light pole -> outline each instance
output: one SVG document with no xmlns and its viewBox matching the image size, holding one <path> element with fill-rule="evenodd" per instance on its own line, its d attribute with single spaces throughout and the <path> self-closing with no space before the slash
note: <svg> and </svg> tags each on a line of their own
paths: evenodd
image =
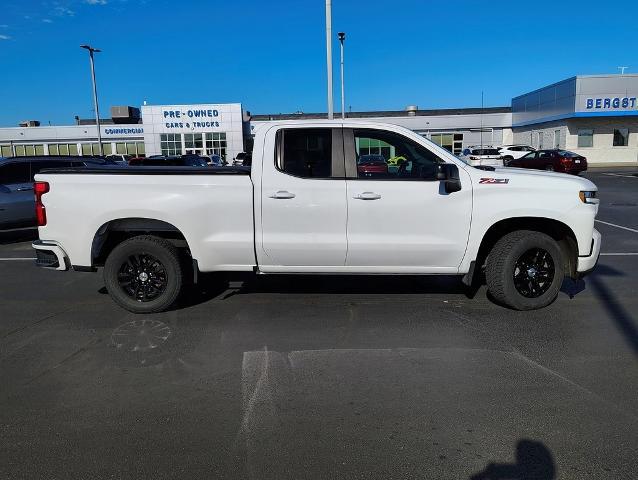
<svg viewBox="0 0 638 480">
<path fill-rule="evenodd" d="M 341 113 L 342 119 L 345 119 L 345 101 L 344 78 L 344 50 L 345 32 L 338 32 L 338 38 L 340 42 L 340 64 L 341 86 Z"/>
<path fill-rule="evenodd" d="M 328 115 L 328 119 L 332 120 L 334 117 L 333 94 L 332 63 L 332 42 L 331 7 L 331 0 L 326 0 L 326 40 L 327 62 L 327 85 Z"/>
<path fill-rule="evenodd" d="M 97 92 L 97 88 L 95 76 L 94 59 L 94 53 L 98 53 L 102 51 L 100 49 L 96 49 L 88 45 L 81 45 L 81 48 L 88 50 L 89 54 L 90 62 L 93 93 L 95 111 L 97 132 L 98 140 L 99 155 L 103 157 L 103 148 L 102 144 L 100 123 L 99 114 L 99 109 Z"/>
</svg>

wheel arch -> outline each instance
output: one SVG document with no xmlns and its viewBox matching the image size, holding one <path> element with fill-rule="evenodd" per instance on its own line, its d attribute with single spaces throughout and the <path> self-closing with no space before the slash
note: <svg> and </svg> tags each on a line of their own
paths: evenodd
<svg viewBox="0 0 638 480">
<path fill-rule="evenodd" d="M 577 275 L 578 247 L 576 236 L 572 229 L 564 223 L 555 219 L 540 217 L 514 217 L 503 219 L 493 224 L 485 233 L 481 241 L 475 261 L 477 267 L 482 268 L 490 252 L 498 240 L 509 233 L 519 230 L 529 230 L 544 233 L 556 240 L 563 254 L 565 272 L 569 276 L 573 278 Z"/>
<path fill-rule="evenodd" d="M 116 246 L 127 239 L 140 235 L 151 235 L 166 239 L 178 248 L 187 251 L 188 255 L 192 254 L 185 236 L 176 226 L 165 221 L 150 218 L 136 217 L 128 217 L 110 220 L 102 225 L 96 232 L 93 238 L 91 249 L 91 262 L 92 266 L 103 266 L 107 256 Z"/>
</svg>

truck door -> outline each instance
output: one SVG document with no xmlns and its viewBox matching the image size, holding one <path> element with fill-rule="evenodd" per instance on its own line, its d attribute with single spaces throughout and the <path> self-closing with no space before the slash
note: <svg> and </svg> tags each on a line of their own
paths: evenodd
<svg viewBox="0 0 638 480">
<path fill-rule="evenodd" d="M 435 180 L 439 163 L 444 162 L 435 153 L 417 142 L 398 133 L 374 129 L 343 129 L 347 182 L 348 225 L 347 229 L 348 247 L 346 266 L 374 272 L 375 268 L 397 273 L 426 272 L 456 273 L 465 252 L 468 239 L 472 209 L 472 189 L 469 175 L 462 169 L 458 169 L 462 185 L 461 191 L 447 194 L 441 181 Z M 386 168 L 382 171 L 369 172 L 359 164 L 360 159 L 370 155 L 382 155 L 386 161 Z"/>
<path fill-rule="evenodd" d="M 260 267 L 264 271 L 289 267 L 288 271 L 303 271 L 303 267 L 343 267 L 347 250 L 346 233 L 347 210 L 346 185 L 344 175 L 343 140 L 341 128 L 309 128 L 291 127 L 277 131 L 274 142 L 274 156 L 264 153 L 261 182 L 261 245 L 265 258 L 260 258 Z"/>
</svg>

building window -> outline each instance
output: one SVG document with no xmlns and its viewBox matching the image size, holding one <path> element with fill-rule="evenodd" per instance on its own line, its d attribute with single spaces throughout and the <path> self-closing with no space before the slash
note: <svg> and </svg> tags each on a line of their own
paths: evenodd
<svg viewBox="0 0 638 480">
<path fill-rule="evenodd" d="M 227 146 L 226 133 L 224 132 L 210 132 L 205 134 L 205 142 L 206 154 L 209 155 L 215 154 L 220 156 L 224 161 L 226 158 L 226 150 Z"/>
<path fill-rule="evenodd" d="M 560 148 L 561 130 L 555 130 L 554 134 L 555 138 L 554 147 L 555 149 L 559 149 Z"/>
<path fill-rule="evenodd" d="M 614 129 L 613 134 L 613 147 L 620 146 L 628 146 L 628 138 L 629 132 L 627 128 L 622 128 L 618 129 Z"/>
<path fill-rule="evenodd" d="M 15 152 L 15 156 L 25 156 L 44 155 L 44 145 L 14 145 Z M 2 147 L 2 156 L 13 156 L 13 152 L 11 150 L 11 146 L 6 146 L 6 145 Z"/>
<path fill-rule="evenodd" d="M 100 154 L 99 147 L 99 143 L 88 143 L 84 144 L 81 144 L 81 155 L 86 156 L 99 156 Z M 112 152 L 112 147 L 110 142 L 103 142 L 102 145 L 103 155 L 110 155 Z"/>
<path fill-rule="evenodd" d="M 582 148 L 593 147 L 593 129 L 579 129 L 578 132 L 578 140 L 577 147 Z"/>
<path fill-rule="evenodd" d="M 78 148 L 77 144 L 49 144 L 49 155 L 67 155 L 78 156 L 79 154 Z"/>
<path fill-rule="evenodd" d="M 451 134 L 453 133 L 439 133 L 431 135 L 431 141 L 436 144 L 457 155 L 461 154 L 463 149 L 463 134 L 459 133 Z"/>
<path fill-rule="evenodd" d="M 544 133 L 543 131 L 539 131 L 538 134 L 538 148 L 539 150 L 544 148 L 543 143 L 544 137 Z"/>
<path fill-rule="evenodd" d="M 181 134 L 161 134 L 160 139 L 161 149 L 162 155 L 168 156 L 173 155 L 181 155 L 182 151 L 182 143 Z"/>
<path fill-rule="evenodd" d="M 184 134 L 184 144 L 186 153 L 202 153 L 203 149 L 203 137 L 202 133 L 197 133 L 193 134 Z"/>
</svg>

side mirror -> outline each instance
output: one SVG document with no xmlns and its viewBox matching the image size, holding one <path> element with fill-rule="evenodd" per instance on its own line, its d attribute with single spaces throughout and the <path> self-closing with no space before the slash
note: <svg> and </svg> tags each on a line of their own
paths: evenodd
<svg viewBox="0 0 638 480">
<path fill-rule="evenodd" d="M 448 163 L 438 165 L 438 170 L 437 174 L 436 179 L 444 182 L 444 185 L 446 193 L 453 193 L 461 190 L 462 186 L 461 185 L 458 168 L 456 165 Z"/>
</svg>

